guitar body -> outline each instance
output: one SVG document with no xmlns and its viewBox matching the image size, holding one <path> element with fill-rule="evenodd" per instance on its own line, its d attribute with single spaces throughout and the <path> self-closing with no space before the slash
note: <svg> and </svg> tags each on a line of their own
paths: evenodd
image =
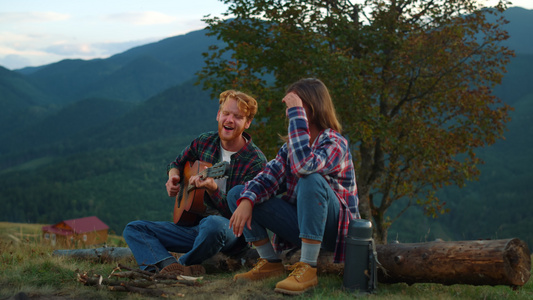
<svg viewBox="0 0 533 300">
<path fill-rule="evenodd" d="M 183 226 L 191 226 L 196 224 L 206 211 L 206 207 L 204 203 L 204 199 L 205 189 L 201 188 L 197 188 L 189 185 L 189 180 L 192 176 L 197 175 L 204 179 L 208 177 L 213 178 L 221 178 L 227 176 L 229 163 L 223 161 L 218 163 L 213 166 L 209 163 L 200 161 L 186 162 L 183 173 L 181 177 L 180 191 L 176 197 L 173 216 L 173 220 L 175 224 Z"/>
<path fill-rule="evenodd" d="M 205 189 L 189 188 L 189 178 L 199 173 L 207 167 L 211 167 L 211 164 L 199 161 L 195 161 L 194 163 L 188 162 L 185 164 L 184 173 L 182 177 L 180 191 L 177 196 L 175 201 L 173 219 L 175 224 L 185 226 L 191 226 L 196 224 L 198 219 L 206 211 L 206 207 L 203 200 Z"/>
</svg>

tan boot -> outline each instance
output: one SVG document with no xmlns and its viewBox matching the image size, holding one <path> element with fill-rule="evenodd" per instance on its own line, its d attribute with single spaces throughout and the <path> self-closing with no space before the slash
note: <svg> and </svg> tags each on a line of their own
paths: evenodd
<svg viewBox="0 0 533 300">
<path fill-rule="evenodd" d="M 241 273 L 234 276 L 234 281 L 241 279 L 249 280 L 254 281 L 276 276 L 279 276 L 285 273 L 285 268 L 281 262 L 269 262 L 265 259 L 259 258 L 257 262 L 251 270 L 245 273 Z"/>
<path fill-rule="evenodd" d="M 201 265 L 197 265 L 185 266 L 178 263 L 173 263 L 163 268 L 160 272 L 160 274 L 172 274 L 190 276 L 197 276 L 202 275 L 206 273 L 205 268 Z"/>
<path fill-rule="evenodd" d="M 297 295 L 303 293 L 308 290 L 318 285 L 317 268 L 312 268 L 309 264 L 302 262 L 298 262 L 289 268 L 293 270 L 286 279 L 277 283 L 275 288 L 275 292 L 277 292 L 292 295 Z"/>
</svg>

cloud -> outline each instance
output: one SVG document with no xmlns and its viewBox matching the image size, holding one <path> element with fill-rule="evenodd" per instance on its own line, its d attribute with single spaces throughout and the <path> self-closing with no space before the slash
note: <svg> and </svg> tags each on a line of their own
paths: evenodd
<svg viewBox="0 0 533 300">
<path fill-rule="evenodd" d="M 94 43 L 57 43 L 42 49 L 45 53 L 61 56 L 87 58 L 100 57 L 104 57 L 123 52 L 137 46 L 144 45 L 159 40 L 154 38 L 148 39 L 122 42 Z"/>
<path fill-rule="evenodd" d="M 36 22 L 38 23 L 43 22 L 47 22 L 62 21 L 67 20 L 71 18 L 71 16 L 67 14 L 63 14 L 55 12 L 24 12 L 26 13 L 18 12 L 10 12 L 6 13 L 0 13 L 0 23 L 10 23 L 8 24 L 19 23 Z"/>
<path fill-rule="evenodd" d="M 89 44 L 79 43 L 81 44 L 63 43 L 58 43 L 60 44 L 55 44 L 42 49 L 45 52 L 56 55 L 65 56 L 77 56 L 75 55 L 84 56 L 91 56 L 99 54 L 97 50 Z"/>
<path fill-rule="evenodd" d="M 176 19 L 176 17 L 170 16 L 159 12 L 151 11 L 144 12 L 122 13 L 106 15 L 103 19 L 107 21 L 122 22 L 138 25 L 151 25 L 168 24 L 174 22 Z"/>
<path fill-rule="evenodd" d="M 123 52 L 135 47 L 147 44 L 161 40 L 157 38 L 152 38 L 148 39 L 139 40 L 113 43 L 98 43 L 93 46 L 98 48 L 102 55 L 112 55 Z"/>
</svg>

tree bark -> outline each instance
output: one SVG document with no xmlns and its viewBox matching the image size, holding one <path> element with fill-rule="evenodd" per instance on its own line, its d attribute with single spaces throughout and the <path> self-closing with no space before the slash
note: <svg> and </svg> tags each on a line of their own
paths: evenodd
<svg viewBox="0 0 533 300">
<path fill-rule="evenodd" d="M 518 239 L 506 239 L 502 240 L 486 240 L 447 242 L 439 241 L 423 243 L 376 245 L 378 259 L 382 267 L 378 272 L 378 281 L 382 283 L 389 283 L 404 282 L 409 284 L 418 283 L 439 283 L 447 285 L 456 284 L 483 285 L 499 285 L 522 286 L 530 279 L 531 265 L 530 253 L 526 243 Z"/>
</svg>

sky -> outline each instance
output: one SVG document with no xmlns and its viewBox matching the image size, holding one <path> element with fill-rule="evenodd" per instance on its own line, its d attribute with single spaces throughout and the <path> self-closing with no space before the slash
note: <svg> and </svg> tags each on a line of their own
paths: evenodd
<svg viewBox="0 0 533 300">
<path fill-rule="evenodd" d="M 66 59 L 85 59 L 104 58 L 123 52 L 136 46 L 142 45 L 205 28 L 206 24 L 200 20 L 207 15 L 219 16 L 228 9 L 222 0 L 41 0 L 0 0 L 0 66 L 13 70 L 31 66 L 40 66 Z M 533 0 L 511 0 L 514 6 L 519 6 L 528 9 L 533 9 Z M 489 3 L 496 0 L 479 0 Z"/>
</svg>

